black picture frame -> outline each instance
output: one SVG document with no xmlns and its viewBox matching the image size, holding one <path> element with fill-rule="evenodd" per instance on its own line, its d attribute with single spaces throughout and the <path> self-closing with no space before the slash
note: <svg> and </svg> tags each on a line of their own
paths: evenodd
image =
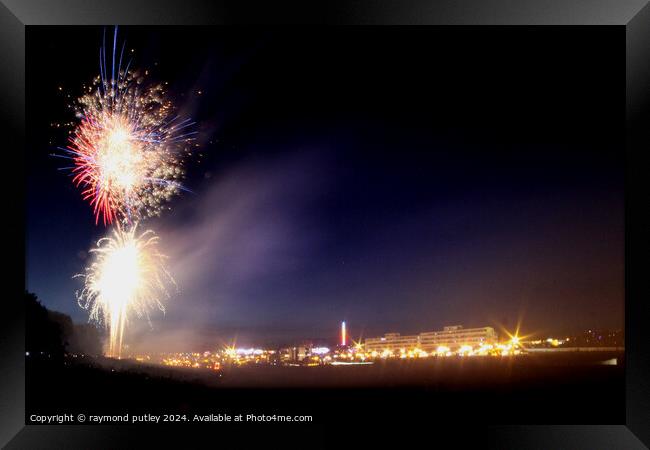
<svg viewBox="0 0 650 450">
<path fill-rule="evenodd" d="M 557 0 L 541 2 L 534 0 L 447 0 L 434 3 L 421 0 L 405 2 L 383 0 L 370 2 L 318 1 L 229 1 L 115 0 L 110 2 L 93 0 L 1 0 L 0 5 L 0 74 L 3 134 L 8 149 L 24 148 L 25 125 L 25 27 L 32 25 L 228 25 L 232 24 L 425 25 L 515 26 L 600 25 L 625 28 L 626 46 L 620 48 L 626 59 L 626 120 L 627 124 L 626 163 L 626 327 L 626 421 L 625 425 L 501 426 L 486 427 L 480 438 L 488 448 L 645 448 L 650 445 L 650 356 L 647 351 L 646 321 L 649 317 L 647 277 L 644 268 L 649 226 L 646 218 L 648 177 L 645 173 L 643 154 L 649 149 L 650 119 L 650 7 L 645 0 Z M 6 152 L 15 179 L 4 177 L 8 217 L 4 222 L 12 245 L 6 259 L 15 261 L 6 272 L 11 288 L 3 300 L 8 308 L 2 339 L 2 382 L 0 386 L 0 443 L 8 448 L 123 448 L 133 444 L 134 427 L 62 425 L 43 426 L 25 425 L 24 330 L 22 299 L 24 272 L 24 205 L 23 189 L 25 162 L 20 150 Z M 178 434 L 155 428 L 155 433 L 170 443 Z"/>
</svg>

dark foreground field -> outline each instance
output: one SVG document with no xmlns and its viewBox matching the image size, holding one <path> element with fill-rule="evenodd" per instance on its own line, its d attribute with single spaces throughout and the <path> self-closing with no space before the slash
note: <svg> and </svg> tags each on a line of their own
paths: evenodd
<svg viewBox="0 0 650 450">
<path fill-rule="evenodd" d="M 530 355 L 513 358 L 449 358 L 414 361 L 387 361 L 368 366 L 279 367 L 254 366 L 225 369 L 221 377 L 213 371 L 193 369 L 172 369 L 123 361 L 84 359 L 68 360 L 67 364 L 27 359 L 27 414 L 81 413 L 106 415 L 113 414 L 262 414 L 313 415 L 315 422 L 339 423 L 342 417 L 376 424 L 421 423 L 480 424 L 589 423 L 615 424 L 624 422 L 624 355 L 598 352 L 589 354 Z M 617 358 L 617 365 L 602 364 L 612 358 Z"/>
</svg>

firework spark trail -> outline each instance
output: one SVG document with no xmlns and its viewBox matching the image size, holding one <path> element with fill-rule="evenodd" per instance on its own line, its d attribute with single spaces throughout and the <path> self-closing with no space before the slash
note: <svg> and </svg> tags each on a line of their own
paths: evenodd
<svg viewBox="0 0 650 450">
<path fill-rule="evenodd" d="M 122 342 L 126 324 L 130 316 L 134 313 L 139 317 L 145 317 L 149 321 L 149 312 L 156 308 L 164 312 L 165 309 L 161 299 L 170 297 L 169 287 L 175 286 L 175 282 L 165 267 L 166 257 L 158 251 L 158 238 L 150 229 L 137 235 L 137 223 L 126 232 L 118 226 L 111 235 L 98 240 L 96 247 L 89 251 L 95 256 L 92 264 L 86 268 L 85 273 L 74 276 L 84 278 L 84 288 L 76 293 L 78 302 L 82 308 L 89 310 L 90 320 L 104 324 L 109 330 L 109 339 L 108 356 L 121 357 Z"/>
<path fill-rule="evenodd" d="M 163 300 L 170 297 L 168 288 L 176 283 L 165 268 L 166 257 L 158 251 L 158 237 L 150 230 L 137 234 L 138 221 L 159 214 L 168 200 L 180 190 L 187 190 L 179 183 L 183 175 L 182 163 L 197 132 L 190 130 L 195 123 L 189 118 L 182 119 L 175 111 L 174 105 L 165 96 L 164 84 L 148 84 L 143 75 L 131 69 L 131 59 L 123 66 L 125 41 L 117 57 L 117 27 L 115 27 L 109 68 L 107 62 L 106 29 L 99 52 L 99 74 L 74 106 L 79 121 L 71 133 L 67 147 L 59 148 L 64 154 L 55 156 L 71 160 L 74 165 L 70 167 L 74 184 L 82 189 L 82 198 L 92 205 L 96 225 L 102 217 L 104 225 L 113 225 L 113 230 L 107 237 L 101 238 L 90 252 L 94 258 L 83 274 L 74 275 L 84 279 L 84 288 L 76 293 L 78 304 L 89 311 L 89 320 L 104 324 L 109 330 L 108 356 L 120 357 L 126 324 L 134 314 L 148 319 L 151 310 L 158 309 L 164 312 Z"/>
<path fill-rule="evenodd" d="M 172 102 L 165 98 L 166 91 L 163 84 L 146 84 L 144 77 L 137 72 L 130 71 L 131 59 L 122 71 L 122 62 L 125 44 L 123 44 L 116 67 L 117 31 L 115 26 L 110 73 L 107 67 L 105 37 L 100 52 L 100 73 L 94 80 L 87 93 L 78 99 L 75 108 L 80 121 L 73 131 L 67 147 L 63 149 L 73 161 L 73 183 L 82 189 L 82 199 L 89 201 L 95 215 L 96 223 L 102 218 L 104 225 L 120 222 L 126 224 L 161 213 L 166 201 L 183 188 L 179 181 L 183 177 L 182 160 L 197 132 L 186 130 L 196 123 L 188 119 L 181 120 L 175 113 Z"/>
</svg>

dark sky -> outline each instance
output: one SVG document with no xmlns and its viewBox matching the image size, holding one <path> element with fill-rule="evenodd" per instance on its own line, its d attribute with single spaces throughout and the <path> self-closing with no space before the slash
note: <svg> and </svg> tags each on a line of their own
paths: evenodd
<svg viewBox="0 0 650 450">
<path fill-rule="evenodd" d="M 181 292 L 168 302 L 167 314 L 153 314 L 151 326 L 133 322 L 130 343 L 143 348 L 210 348 L 216 341 L 236 337 L 242 343 L 284 342 L 305 338 L 334 338 L 340 320 L 347 320 L 351 336 L 420 332 L 458 323 L 468 326 L 504 325 L 511 330 L 521 317 L 523 330 L 543 335 L 559 331 L 623 326 L 624 200 L 623 179 L 624 105 L 624 30 L 600 27 L 495 27 L 185 28 L 121 27 L 118 37 L 134 50 L 134 66 L 150 70 L 154 79 L 166 81 L 181 112 L 199 122 L 201 152 L 188 162 L 187 187 L 193 191 L 173 199 L 170 212 L 145 224 L 157 232 Z M 65 130 L 50 125 L 74 118 L 66 105 L 97 72 L 102 27 L 28 27 L 28 125 L 27 286 L 49 307 L 69 314 L 79 322 L 88 318 L 73 297 L 81 282 L 71 279 L 88 261 L 86 252 L 104 233 L 64 170 L 65 161 L 48 156 L 66 142 Z"/>
</svg>

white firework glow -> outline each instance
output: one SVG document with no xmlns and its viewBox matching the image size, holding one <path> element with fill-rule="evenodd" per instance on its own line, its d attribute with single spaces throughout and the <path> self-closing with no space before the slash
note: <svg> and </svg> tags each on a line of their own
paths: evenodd
<svg viewBox="0 0 650 450">
<path fill-rule="evenodd" d="M 153 309 L 165 310 L 161 300 L 169 297 L 168 287 L 175 284 L 165 267 L 166 257 L 158 251 L 158 238 L 150 229 L 138 235 L 136 223 L 128 232 L 116 227 L 111 236 L 100 239 L 95 247 L 89 251 L 94 255 L 94 260 L 84 273 L 75 276 L 84 278 L 84 288 L 76 294 L 81 307 L 90 310 L 90 320 L 105 324 L 109 330 L 109 342 L 108 355 L 120 358 L 125 327 L 130 316 L 134 315 L 149 319 L 149 312 Z"/>
</svg>

